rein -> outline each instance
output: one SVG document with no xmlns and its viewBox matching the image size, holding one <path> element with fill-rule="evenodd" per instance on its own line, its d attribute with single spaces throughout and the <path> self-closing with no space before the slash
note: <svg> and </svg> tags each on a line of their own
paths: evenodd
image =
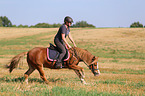
<svg viewBox="0 0 145 96">
<path fill-rule="evenodd" d="M 72 51 L 74 52 L 73 56 L 75 56 L 77 59 L 77 57 L 80 58 L 79 54 L 78 56 L 77 53 L 74 47 L 72 47 Z M 89 67 L 87 63 L 85 61 L 84 63 Z M 76 55 L 74 55 L 74 54 L 75 54 Z"/>
</svg>

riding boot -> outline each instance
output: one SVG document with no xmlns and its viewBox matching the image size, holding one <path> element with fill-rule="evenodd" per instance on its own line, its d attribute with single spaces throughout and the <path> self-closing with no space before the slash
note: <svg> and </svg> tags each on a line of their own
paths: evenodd
<svg viewBox="0 0 145 96">
<path fill-rule="evenodd" d="M 56 61 L 55 68 L 60 69 L 58 68 L 62 68 L 62 62 L 60 62 Z"/>
</svg>

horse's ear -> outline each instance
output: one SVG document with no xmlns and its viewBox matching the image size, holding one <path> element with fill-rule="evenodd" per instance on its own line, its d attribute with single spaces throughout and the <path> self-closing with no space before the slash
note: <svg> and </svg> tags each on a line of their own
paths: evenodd
<svg viewBox="0 0 145 96">
<path fill-rule="evenodd" d="M 92 60 L 93 60 L 91 64 L 92 64 L 98 61 L 99 56 L 97 57 L 94 56 Z"/>
<path fill-rule="evenodd" d="M 97 58 L 94 56 L 92 60 L 93 61 Z"/>
<path fill-rule="evenodd" d="M 98 60 L 99 56 L 98 57 L 94 56 L 93 59 L 94 60 Z"/>
</svg>

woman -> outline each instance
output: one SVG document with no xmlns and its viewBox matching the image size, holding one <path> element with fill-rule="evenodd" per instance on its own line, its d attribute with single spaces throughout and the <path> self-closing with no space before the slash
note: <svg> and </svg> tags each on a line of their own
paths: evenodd
<svg viewBox="0 0 145 96">
<path fill-rule="evenodd" d="M 76 45 L 71 36 L 70 32 L 70 28 L 69 28 L 73 22 L 73 19 L 71 17 L 67 16 L 64 18 L 64 23 L 59 29 L 55 37 L 54 42 L 57 47 L 59 52 L 60 52 L 60 54 L 56 62 L 55 68 L 62 68 L 62 60 L 66 53 L 66 46 L 67 44 L 68 48 L 72 48 L 71 47 L 66 40 L 67 35 L 69 39 L 71 42 L 72 42 L 75 47 L 76 47 Z"/>
</svg>

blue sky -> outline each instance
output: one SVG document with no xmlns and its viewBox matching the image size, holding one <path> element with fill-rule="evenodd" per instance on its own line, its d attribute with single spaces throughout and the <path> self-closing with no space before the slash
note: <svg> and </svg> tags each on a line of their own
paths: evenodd
<svg viewBox="0 0 145 96">
<path fill-rule="evenodd" d="M 12 24 L 21 25 L 19 24 L 26 25 L 34 25 L 38 23 L 50 23 L 48 24 L 60 23 L 62 24 L 65 16 L 69 16 L 73 18 L 74 22 L 74 23 L 78 21 L 86 21 L 90 24 L 92 24 L 96 26 L 97 27 L 129 27 L 133 22 L 137 22 L 138 21 L 144 25 L 145 25 L 145 0 L 0 0 L 0 16 L 6 16 L 11 20 Z"/>
</svg>

